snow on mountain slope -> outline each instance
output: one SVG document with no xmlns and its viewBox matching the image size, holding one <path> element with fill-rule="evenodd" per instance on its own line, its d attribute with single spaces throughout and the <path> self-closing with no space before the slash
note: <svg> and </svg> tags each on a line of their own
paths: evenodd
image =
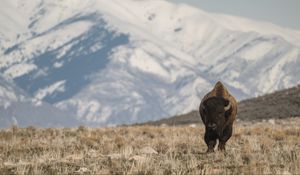
<svg viewBox="0 0 300 175">
<path fill-rule="evenodd" d="M 7 24 L 15 30 L 1 28 L 0 33 L 1 42 L 0 61 L 0 71 L 6 77 L 11 79 L 22 89 L 32 97 L 49 103 L 65 111 L 71 111 L 87 124 L 104 125 L 139 122 L 185 113 L 197 108 L 201 97 L 208 91 L 216 80 L 222 80 L 239 99 L 258 95 L 279 89 L 290 87 L 300 82 L 299 70 L 300 62 L 300 32 L 282 28 L 271 24 L 220 14 L 211 14 L 183 4 L 173 4 L 167 1 L 135 0 L 98 0 L 82 1 L 78 0 L 66 1 L 55 0 L 51 1 L 35 0 L 25 1 L 17 0 L 12 3 L 6 1 L 1 9 L 0 26 Z M 13 9 L 15 13 L 6 9 Z M 9 21 L 8 17 L 14 20 Z"/>
<path fill-rule="evenodd" d="M 7 108 L 11 103 L 12 102 L 24 99 L 26 97 L 24 96 L 18 92 L 15 91 L 15 90 L 9 82 L 2 77 L 0 75 L 0 106 L 4 106 L 2 107 Z"/>
<path fill-rule="evenodd" d="M 0 76 L 0 128 L 7 127 L 13 125 L 17 125 L 23 127 L 35 125 L 46 127 L 71 126 L 75 126 L 80 124 L 70 113 L 66 112 L 54 107 L 48 103 L 40 101 L 41 100 L 31 98 L 25 93 L 8 80 Z"/>
<path fill-rule="evenodd" d="M 172 115 L 179 112 L 187 112 L 194 108 L 199 102 L 199 96 L 203 95 L 202 89 L 208 90 L 210 83 L 205 80 L 194 67 L 183 62 L 171 53 L 167 53 L 157 46 L 150 43 L 136 43 L 132 42 L 132 45 L 128 46 L 119 47 L 111 57 L 111 61 L 104 70 L 100 73 L 95 74 L 91 77 L 92 81 L 88 86 L 69 100 L 60 102 L 56 105 L 63 109 L 70 109 L 78 111 L 77 115 L 87 118 L 88 122 L 103 123 L 109 121 L 109 124 L 130 123 L 155 119 Z"/>
</svg>

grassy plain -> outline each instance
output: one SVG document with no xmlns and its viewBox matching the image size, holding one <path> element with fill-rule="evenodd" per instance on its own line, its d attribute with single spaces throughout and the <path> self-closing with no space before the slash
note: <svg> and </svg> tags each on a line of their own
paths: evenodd
<svg viewBox="0 0 300 175">
<path fill-rule="evenodd" d="M 287 174 L 300 174 L 300 117 L 281 120 L 272 120 L 261 122 L 236 122 L 233 137 L 227 142 L 227 150 L 225 154 L 217 151 L 206 155 L 206 146 L 203 140 L 204 129 L 202 125 L 164 126 L 125 126 L 105 128 L 88 128 L 83 126 L 76 128 L 51 128 L 45 129 L 33 127 L 23 128 L 13 127 L 0 130 L 0 174 L 44 174 L 48 175 L 59 174 Z"/>
</svg>

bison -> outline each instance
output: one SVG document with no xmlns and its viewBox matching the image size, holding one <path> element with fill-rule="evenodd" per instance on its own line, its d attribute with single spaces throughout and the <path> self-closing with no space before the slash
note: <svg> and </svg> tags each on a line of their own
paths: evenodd
<svg viewBox="0 0 300 175">
<path fill-rule="evenodd" d="M 235 120 L 237 113 L 237 103 L 235 98 L 231 95 L 223 84 L 219 80 L 215 85 L 212 91 L 211 91 L 204 96 L 200 104 L 199 111 L 202 120 L 205 126 L 205 131 L 204 140 L 208 147 L 207 152 L 213 152 L 218 138 L 219 142 L 218 149 L 225 152 L 225 145 L 231 136 L 232 132 L 233 123 Z"/>
</svg>

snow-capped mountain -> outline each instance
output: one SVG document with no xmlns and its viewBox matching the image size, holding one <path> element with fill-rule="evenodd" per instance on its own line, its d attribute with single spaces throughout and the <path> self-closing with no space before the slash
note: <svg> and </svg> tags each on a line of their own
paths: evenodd
<svg viewBox="0 0 300 175">
<path fill-rule="evenodd" d="M 213 14 L 182 4 L 174 4 L 167 1 L 137 0 L 91 0 L 87 1 L 73 0 L 59 0 L 47 1 L 43 0 L 13 1 L 5 0 L 0 8 L 0 71 L 6 79 L 10 79 L 21 89 L 34 99 L 49 103 L 54 107 L 68 112 L 72 112 L 73 116 L 90 125 L 109 125 L 147 121 L 184 113 L 196 109 L 202 97 L 212 86 L 216 80 L 222 80 L 239 99 L 255 96 L 295 85 L 300 82 L 300 32 L 280 27 L 264 22 L 258 22 L 242 18 L 219 14 Z"/>
</svg>

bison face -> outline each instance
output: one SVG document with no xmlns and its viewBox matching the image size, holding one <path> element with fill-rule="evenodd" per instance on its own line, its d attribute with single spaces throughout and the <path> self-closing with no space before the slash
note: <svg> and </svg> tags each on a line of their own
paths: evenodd
<svg viewBox="0 0 300 175">
<path fill-rule="evenodd" d="M 207 130 L 210 130 L 216 132 L 217 134 L 221 134 L 223 130 L 225 123 L 228 119 L 231 106 L 230 102 L 222 97 L 213 97 L 208 99 L 204 102 L 204 103 L 202 107 L 204 109 L 202 109 L 205 120 L 205 125 Z"/>
</svg>

